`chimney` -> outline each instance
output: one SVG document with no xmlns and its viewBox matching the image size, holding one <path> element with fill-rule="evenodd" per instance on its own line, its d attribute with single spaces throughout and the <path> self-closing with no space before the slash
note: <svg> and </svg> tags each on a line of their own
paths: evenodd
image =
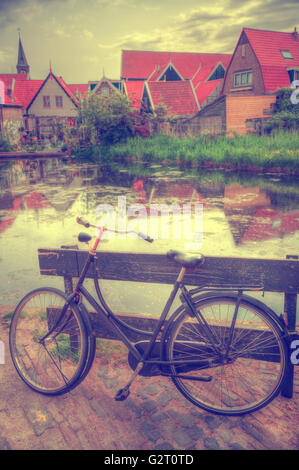
<svg viewBox="0 0 299 470">
<path fill-rule="evenodd" d="M 11 83 L 8 84 L 7 93 L 7 94 L 12 101 L 15 102 L 15 100 L 13 96 L 15 84 L 16 79 L 14 78 L 13 78 Z"/>
<path fill-rule="evenodd" d="M 298 41 L 298 33 L 296 29 L 296 27 L 294 27 L 294 31 L 292 32 L 292 36 L 295 41 Z"/>
<path fill-rule="evenodd" d="M 11 99 L 12 95 L 12 82 L 9 82 L 7 88 L 7 94 Z"/>
</svg>

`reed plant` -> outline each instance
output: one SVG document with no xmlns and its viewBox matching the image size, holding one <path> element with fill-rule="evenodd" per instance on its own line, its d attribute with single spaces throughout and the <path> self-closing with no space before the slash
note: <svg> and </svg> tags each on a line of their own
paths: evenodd
<svg viewBox="0 0 299 470">
<path fill-rule="evenodd" d="M 203 135 L 181 138 L 162 135 L 155 135 L 147 139 L 137 138 L 129 139 L 125 142 L 114 145 L 109 148 L 109 158 L 120 160 L 130 159 L 147 163 L 158 162 L 163 162 L 179 164 L 204 165 L 210 164 L 220 167 L 238 167 L 277 168 L 294 170 L 299 171 L 299 131 L 284 131 L 263 136 L 253 135 L 219 136 L 209 136 Z"/>
</svg>

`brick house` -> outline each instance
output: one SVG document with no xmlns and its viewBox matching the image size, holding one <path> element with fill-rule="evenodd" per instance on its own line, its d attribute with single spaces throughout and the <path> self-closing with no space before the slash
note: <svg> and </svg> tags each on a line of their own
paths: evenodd
<svg viewBox="0 0 299 470">
<path fill-rule="evenodd" d="M 222 91 L 223 95 L 252 95 L 256 96 L 275 92 L 278 88 L 290 86 L 293 80 L 299 79 L 299 38 L 296 29 L 291 33 L 257 30 L 248 28 L 244 28 L 241 34 L 226 73 Z"/>
<path fill-rule="evenodd" d="M 219 98 L 202 110 L 192 119 L 188 122 L 188 126 L 196 133 L 207 132 L 217 133 L 222 132 L 231 133 L 236 132 L 241 134 L 254 131 L 253 125 L 269 117 L 272 113 L 276 98 L 275 92 L 280 88 L 290 86 L 293 80 L 299 79 L 299 39 L 296 29 L 291 33 L 268 31 L 245 28 L 242 31 L 229 64 L 227 68 Z"/>
</svg>

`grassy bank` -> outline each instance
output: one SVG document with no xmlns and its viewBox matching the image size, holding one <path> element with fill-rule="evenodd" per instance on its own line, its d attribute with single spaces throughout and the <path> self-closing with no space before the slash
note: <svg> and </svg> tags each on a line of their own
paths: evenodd
<svg viewBox="0 0 299 470">
<path fill-rule="evenodd" d="M 268 170 L 299 173 L 299 132 L 282 132 L 268 136 L 249 135 L 232 137 L 225 137 L 221 136 L 213 138 L 201 135 L 194 138 L 179 138 L 157 135 L 147 139 L 135 138 L 123 143 L 111 146 L 105 153 L 105 157 L 119 161 L 134 160 L 145 162 L 155 162 L 171 164 L 178 164 L 182 166 L 213 168 L 242 169 L 250 171 L 261 170 Z"/>
</svg>

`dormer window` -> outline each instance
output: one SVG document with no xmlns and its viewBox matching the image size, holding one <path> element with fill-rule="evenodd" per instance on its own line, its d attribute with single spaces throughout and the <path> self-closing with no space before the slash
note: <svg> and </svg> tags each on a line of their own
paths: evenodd
<svg viewBox="0 0 299 470">
<path fill-rule="evenodd" d="M 290 81 L 290 83 L 291 85 L 294 80 L 299 80 L 299 68 L 295 68 L 293 69 L 287 69 Z"/>
<path fill-rule="evenodd" d="M 176 69 L 172 63 L 169 63 L 168 65 L 163 71 L 160 76 L 157 80 L 162 81 L 178 81 L 183 80 L 183 78 Z M 157 71 L 159 72 L 159 67 L 158 65 Z"/>
<path fill-rule="evenodd" d="M 220 79 L 224 78 L 225 72 L 225 70 L 221 63 L 219 64 L 212 74 L 211 74 L 207 80 L 208 81 L 217 80 L 215 79 Z"/>
<path fill-rule="evenodd" d="M 290 51 L 288 50 L 281 50 L 282 57 L 285 59 L 289 60 L 293 60 L 293 57 Z"/>
</svg>

